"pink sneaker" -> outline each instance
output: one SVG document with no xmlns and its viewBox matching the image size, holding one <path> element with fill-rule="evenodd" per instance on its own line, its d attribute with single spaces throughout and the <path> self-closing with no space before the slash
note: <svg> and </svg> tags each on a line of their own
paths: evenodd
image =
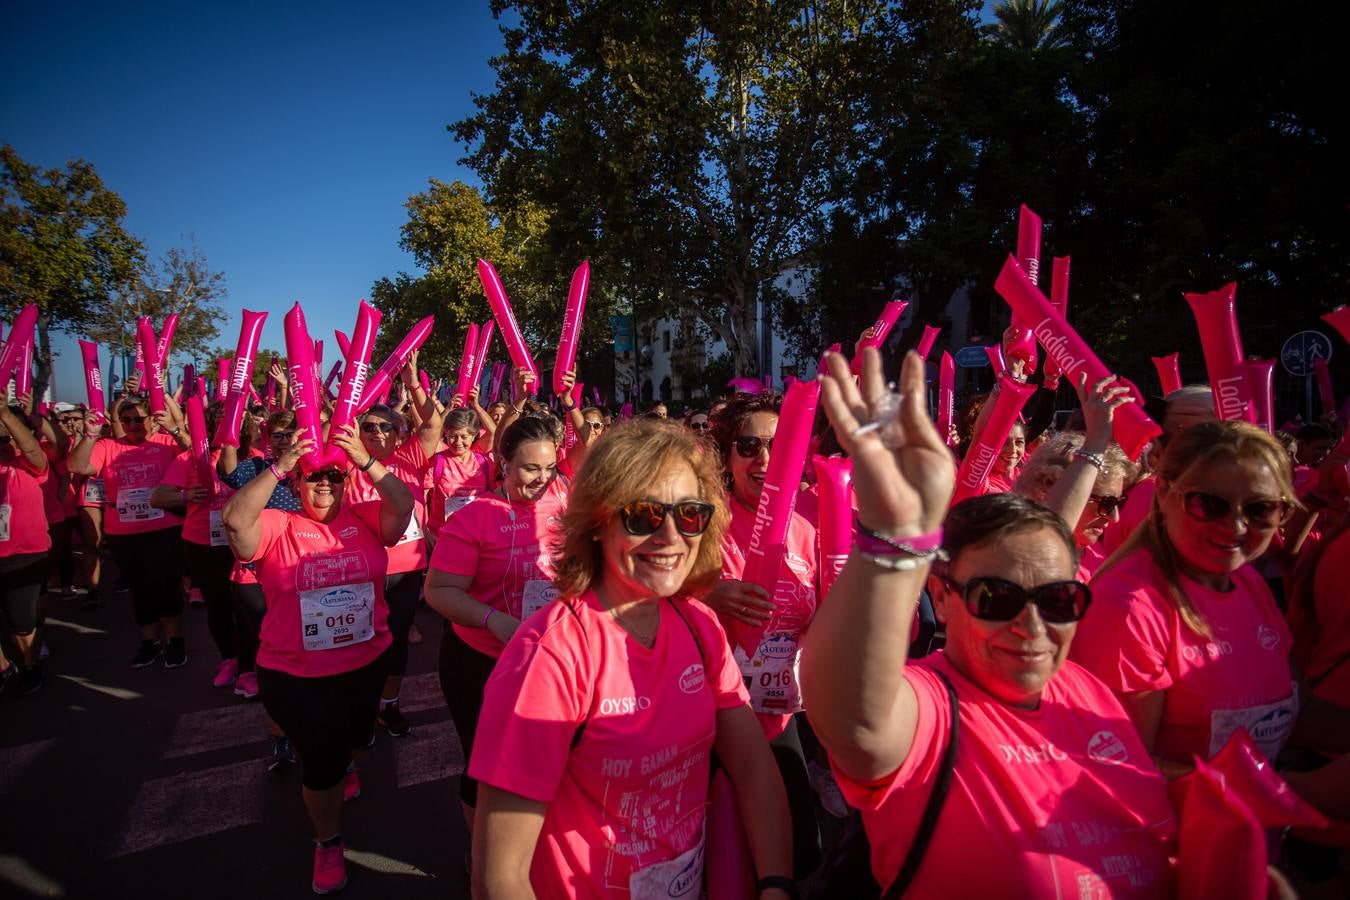
<svg viewBox="0 0 1350 900">
<path fill-rule="evenodd" d="M 342 785 L 343 789 L 343 798 L 344 802 L 349 802 L 360 797 L 361 793 L 361 789 L 358 771 L 354 764 L 345 775 Z"/>
<path fill-rule="evenodd" d="M 324 895 L 340 891 L 347 886 L 347 876 L 345 868 L 344 846 L 340 843 L 328 848 L 316 846 L 314 856 L 312 889 L 315 894 Z"/>
<path fill-rule="evenodd" d="M 239 674 L 234 683 L 234 688 L 233 693 L 238 696 L 248 699 L 253 699 L 257 697 L 259 692 L 257 676 L 255 672 L 250 671 Z"/>
<path fill-rule="evenodd" d="M 188 594 L 188 603 L 191 605 L 203 605 L 205 602 L 204 597 L 200 589 L 193 587 Z"/>
<path fill-rule="evenodd" d="M 238 673 L 238 664 L 236 659 L 226 659 L 219 664 L 213 681 L 213 686 L 217 688 L 226 687 L 235 683 Z"/>
</svg>

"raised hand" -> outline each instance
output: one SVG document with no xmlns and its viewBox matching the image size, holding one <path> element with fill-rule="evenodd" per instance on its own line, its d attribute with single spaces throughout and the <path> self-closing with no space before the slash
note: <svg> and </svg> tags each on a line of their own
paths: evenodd
<svg viewBox="0 0 1350 900">
<path fill-rule="evenodd" d="M 349 423 L 340 429 L 336 435 L 330 435 L 329 442 L 341 448 L 347 455 L 352 464 L 359 468 L 364 466 L 371 460 L 371 455 L 366 449 L 360 438 L 356 423 Z"/>
<path fill-rule="evenodd" d="M 1115 410 L 1124 404 L 1135 402 L 1132 393 L 1112 375 L 1097 382 L 1088 390 L 1086 373 L 1081 372 L 1074 386 L 1083 410 L 1085 423 L 1085 448 L 1089 450 L 1103 450 L 1112 438 L 1112 424 Z"/>
</svg>

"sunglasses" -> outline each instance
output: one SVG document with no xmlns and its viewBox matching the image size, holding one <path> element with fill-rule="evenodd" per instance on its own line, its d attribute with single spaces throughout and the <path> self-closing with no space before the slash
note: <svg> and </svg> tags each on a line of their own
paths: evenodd
<svg viewBox="0 0 1350 900">
<path fill-rule="evenodd" d="M 12 439 L 11 435 L 5 434 L 0 434 L 0 445 L 5 445 L 10 443 Z"/>
<path fill-rule="evenodd" d="M 753 459 L 759 456 L 762 450 L 767 449 L 771 452 L 774 441 L 773 438 L 764 439 L 754 436 L 741 436 L 734 439 L 734 446 L 737 454 L 742 458 Z"/>
<path fill-rule="evenodd" d="M 589 429 L 593 431 L 599 430 L 603 430 L 605 426 L 603 422 L 593 421 L 587 421 L 586 424 Z"/>
<path fill-rule="evenodd" d="M 678 532 L 685 537 L 699 536 L 705 532 L 711 523 L 715 508 L 711 503 L 691 500 L 668 504 L 649 499 L 640 499 L 625 505 L 618 510 L 625 531 L 634 536 L 648 536 L 660 529 L 667 515 L 672 515 Z"/>
<path fill-rule="evenodd" d="M 362 433 L 373 434 L 378 433 L 387 434 L 397 431 L 397 426 L 391 423 L 383 421 L 369 421 L 361 423 L 361 428 Z"/>
<path fill-rule="evenodd" d="M 975 577 L 962 586 L 947 577 L 939 575 L 940 580 L 964 599 L 967 608 L 971 615 L 984 621 L 1005 622 L 1016 619 L 1028 602 L 1034 603 L 1044 621 L 1051 624 L 1067 624 L 1079 621 L 1087 611 L 1091 601 L 1091 592 L 1088 586 L 1078 581 L 1055 582 L 1027 589 L 998 577 Z"/>
<path fill-rule="evenodd" d="M 1109 517 L 1122 507 L 1125 501 L 1124 496 L 1118 495 L 1098 495 L 1094 494 L 1090 496 L 1090 500 L 1095 503 L 1099 514 L 1105 517 Z"/>
<path fill-rule="evenodd" d="M 331 484 L 339 484 L 343 482 L 345 478 L 345 473 L 337 469 L 322 469 L 310 473 L 304 476 L 305 483 L 316 484 L 325 481 Z"/>
<path fill-rule="evenodd" d="M 1182 494 L 1184 508 L 1188 515 L 1198 520 L 1209 522 L 1230 518 L 1235 507 L 1228 499 L 1202 491 L 1187 491 Z M 1278 526 L 1284 519 L 1290 506 L 1283 500 L 1256 500 L 1243 504 L 1239 507 L 1242 518 L 1252 527 L 1270 528 Z"/>
<path fill-rule="evenodd" d="M 120 423 L 124 425 L 135 425 L 143 422 L 149 417 L 145 416 L 119 416 Z"/>
<path fill-rule="evenodd" d="M 694 430 L 707 431 L 710 425 L 706 422 L 690 422 L 689 427 Z"/>
<path fill-rule="evenodd" d="M 296 432 L 292 431 L 274 431 L 269 434 L 269 439 L 273 441 L 290 441 Z"/>
</svg>

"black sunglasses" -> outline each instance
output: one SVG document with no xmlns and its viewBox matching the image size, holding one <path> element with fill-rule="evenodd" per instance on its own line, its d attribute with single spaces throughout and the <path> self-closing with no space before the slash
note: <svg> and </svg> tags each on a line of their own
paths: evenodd
<svg viewBox="0 0 1350 900">
<path fill-rule="evenodd" d="M 1078 581 L 1053 582 L 1028 589 L 998 577 L 975 577 L 962 586 L 946 576 L 938 575 L 941 581 L 963 598 L 971 615 L 982 620 L 994 622 L 1007 622 L 1016 618 L 1029 601 L 1036 605 L 1043 620 L 1051 624 L 1068 624 L 1080 620 L 1086 612 L 1091 602 L 1091 592 L 1088 586 Z"/>
<path fill-rule="evenodd" d="M 342 483 L 345 478 L 345 473 L 337 469 L 322 469 L 310 473 L 304 476 L 304 480 L 308 483 L 315 484 L 322 482 L 326 480 L 331 484 L 337 484 Z"/>
<path fill-rule="evenodd" d="M 149 417 L 145 416 L 137 416 L 133 417 L 129 416 L 119 416 L 120 423 L 124 425 L 134 425 L 145 421 Z"/>
<path fill-rule="evenodd" d="M 1187 491 L 1182 493 L 1183 507 L 1188 514 L 1198 520 L 1210 522 L 1232 517 L 1234 506 L 1228 499 L 1202 491 Z M 1240 511 L 1243 519 L 1251 526 L 1268 528 L 1280 525 L 1290 508 L 1284 500 L 1256 500 L 1240 505 Z"/>
<path fill-rule="evenodd" d="M 618 510 L 624 529 L 632 536 L 648 536 L 660 529 L 667 515 L 672 515 L 677 531 L 684 536 L 691 537 L 703 534 L 711 523 L 715 508 L 711 503 L 689 500 L 668 504 L 649 499 L 641 499 L 629 503 Z"/>
<path fill-rule="evenodd" d="M 707 431 L 710 425 L 706 422 L 693 422 L 689 423 L 689 427 L 694 430 Z"/>
<path fill-rule="evenodd" d="M 397 426 L 391 423 L 383 421 L 367 421 L 360 424 L 361 431 L 368 434 L 381 433 L 388 434 L 397 430 Z"/>
<path fill-rule="evenodd" d="M 1115 513 L 1125 503 L 1125 497 L 1120 495 L 1098 495 L 1094 494 L 1090 496 L 1090 500 L 1095 503 L 1099 514 L 1102 516 L 1109 517 Z"/>
<path fill-rule="evenodd" d="M 773 438 L 762 439 L 755 436 L 741 436 L 734 439 L 734 446 L 737 454 L 742 458 L 751 459 L 758 457 L 762 450 L 767 448 L 771 453 L 774 440 Z"/>
<path fill-rule="evenodd" d="M 296 431 L 274 431 L 269 434 L 269 439 L 273 441 L 290 441 Z"/>
<path fill-rule="evenodd" d="M 0 445 L 2 445 L 10 443 L 12 439 L 11 435 L 7 434 L 0 434 Z"/>
</svg>

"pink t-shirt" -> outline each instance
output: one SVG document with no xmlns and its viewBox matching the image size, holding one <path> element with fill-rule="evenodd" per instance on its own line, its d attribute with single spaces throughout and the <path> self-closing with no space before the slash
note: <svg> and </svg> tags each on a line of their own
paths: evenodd
<svg viewBox="0 0 1350 900">
<path fill-rule="evenodd" d="M 265 509 L 260 515 L 261 538 L 252 559 L 268 605 L 261 628 L 257 664 L 301 677 L 323 677 L 357 669 L 377 659 L 392 641 L 387 625 L 388 609 L 384 595 L 387 556 L 379 535 L 380 503 L 345 505 L 330 523 L 317 522 L 305 515 Z"/>
<path fill-rule="evenodd" d="M 212 474 L 215 495 L 205 503 L 188 502 L 182 533 L 184 540 L 199 545 L 214 547 L 229 547 L 222 521 L 222 510 L 234 491 L 220 480 L 216 472 L 215 462 L 219 455 L 219 450 L 212 453 Z M 171 464 L 166 472 L 162 483 L 186 489 L 199 483 L 196 467 L 190 451 L 183 451 Z"/>
<path fill-rule="evenodd" d="M 111 535 L 138 534 L 182 525 L 183 519 L 172 512 L 149 506 L 149 496 L 154 487 L 162 483 L 164 475 L 172 461 L 181 451 L 176 441 L 170 436 L 157 432 L 140 444 L 132 444 L 122 439 L 99 439 L 91 453 L 90 462 L 98 478 L 102 479 L 106 498 L 105 533 Z"/>
<path fill-rule="evenodd" d="M 918 697 L 917 727 L 910 753 L 895 773 L 871 785 L 855 781 L 835 767 L 836 779 L 846 799 L 861 812 L 872 847 L 872 871 L 883 886 L 896 878 L 939 774 L 951 727 L 948 695 L 934 668 L 950 678 L 959 698 L 960 730 L 952 783 L 927 852 L 906 896 L 970 898 L 1158 898 L 1175 894 L 1167 857 L 1176 849 L 1176 822 L 1165 784 L 1119 702 L 1098 680 L 1068 661 L 1044 690 L 1038 709 L 1024 711 L 996 699 L 956 672 L 942 651 L 906 667 L 906 677 Z"/>
<path fill-rule="evenodd" d="M 792 715 L 803 708 L 797 675 L 800 656 L 800 643 L 818 607 L 816 530 L 805 518 L 794 512 L 786 537 L 786 550 L 773 598 L 777 608 L 765 625 L 754 627 L 728 617 L 721 619 L 741 671 L 747 681 L 752 705 L 770 740 L 782 733 Z M 746 565 L 745 549 L 749 548 L 756 515 L 733 500 L 729 503 L 732 520 L 722 543 L 723 578 L 741 581 Z"/>
<path fill-rule="evenodd" d="M 555 479 L 536 503 L 510 503 L 495 492 L 479 495 L 449 518 L 439 533 L 429 566 L 452 574 L 474 577 L 466 592 L 477 600 L 493 608 L 522 620 L 556 599 L 550 555 L 561 534 L 561 519 L 568 492 L 560 479 Z M 455 623 L 454 630 L 469 646 L 493 658 L 501 655 L 503 644 L 485 628 L 468 628 Z"/>
<path fill-rule="evenodd" d="M 1104 530 L 1100 541 L 1104 554 L 1108 557 L 1116 551 L 1134 531 L 1146 521 L 1151 511 L 1153 499 L 1156 492 L 1156 483 L 1154 477 L 1150 476 L 1141 480 L 1129 489 L 1128 497 L 1120 509 L 1119 520 L 1111 523 Z"/>
<path fill-rule="evenodd" d="M 39 473 L 20 453 L 9 464 L 0 464 L 0 557 L 49 551 L 52 545 L 43 504 L 43 486 L 51 477 L 52 470 L 50 465 Z"/>
<path fill-rule="evenodd" d="M 42 483 L 42 492 L 45 522 L 49 525 L 55 524 L 65 519 L 68 515 L 65 502 L 68 494 L 68 475 L 59 454 L 58 448 L 44 437 L 39 440 L 39 444 L 48 460 L 48 476 Z"/>
<path fill-rule="evenodd" d="M 486 454 L 472 450 L 467 461 L 461 462 L 455 459 L 446 450 L 436 454 L 426 468 L 428 523 L 431 532 L 437 534 L 449 517 L 469 503 L 476 496 L 487 493 L 491 488 L 491 462 Z"/>
<path fill-rule="evenodd" d="M 710 771 L 709 755 L 716 733 L 716 712 L 746 704 L 747 696 L 723 633 L 711 611 L 694 600 L 662 600 L 654 647 L 647 649 L 616 623 L 590 591 L 583 598 L 551 604 L 525 623 L 503 652 L 488 682 L 468 773 L 482 782 L 547 805 L 529 876 L 537 896 L 555 898 L 693 897 L 701 884 L 704 823 Z"/>
<path fill-rule="evenodd" d="M 384 463 L 386 469 L 405 484 L 413 495 L 414 509 L 408 525 L 398 543 L 388 549 L 388 574 L 394 574 L 418 571 L 426 568 L 428 557 L 424 528 L 426 523 L 425 490 L 422 486 L 422 473 L 416 460 L 420 453 L 420 444 L 414 435 Z M 376 501 L 381 499 L 378 491 L 366 473 L 354 467 L 348 475 L 344 499 L 348 503 Z M 415 456 L 407 449 L 414 444 L 419 451 Z"/>
<path fill-rule="evenodd" d="M 1342 531 L 1321 553 L 1313 579 L 1313 601 L 1316 622 L 1309 622 L 1308 646 L 1298 645 L 1299 655 L 1314 695 L 1345 707 L 1350 707 L 1350 603 L 1346 603 L 1346 587 L 1350 582 L 1350 531 Z M 1297 640 L 1304 640 L 1305 631 L 1299 630 Z M 1291 623 L 1295 620 L 1295 612 L 1291 609 L 1290 617 Z"/>
<path fill-rule="evenodd" d="M 1082 548 L 1080 555 L 1076 576 L 1077 580 L 1089 585 L 1097 570 L 1106 559 L 1100 540 Z"/>
<path fill-rule="evenodd" d="M 1293 640 L 1265 582 L 1250 565 L 1232 574 L 1233 589 L 1226 593 L 1215 592 L 1183 577 L 1181 584 L 1214 635 L 1207 639 L 1185 625 L 1165 589 L 1164 577 L 1144 548 L 1099 575 L 1092 584 L 1093 602 L 1077 629 L 1070 655 L 1118 694 L 1165 690 L 1166 698 L 1154 752 L 1164 758 L 1188 762 L 1193 754 L 1206 760 L 1220 749 L 1238 727 L 1244 727 L 1269 758 L 1274 759 L 1291 730 L 1298 711 L 1288 659 Z"/>
</svg>

